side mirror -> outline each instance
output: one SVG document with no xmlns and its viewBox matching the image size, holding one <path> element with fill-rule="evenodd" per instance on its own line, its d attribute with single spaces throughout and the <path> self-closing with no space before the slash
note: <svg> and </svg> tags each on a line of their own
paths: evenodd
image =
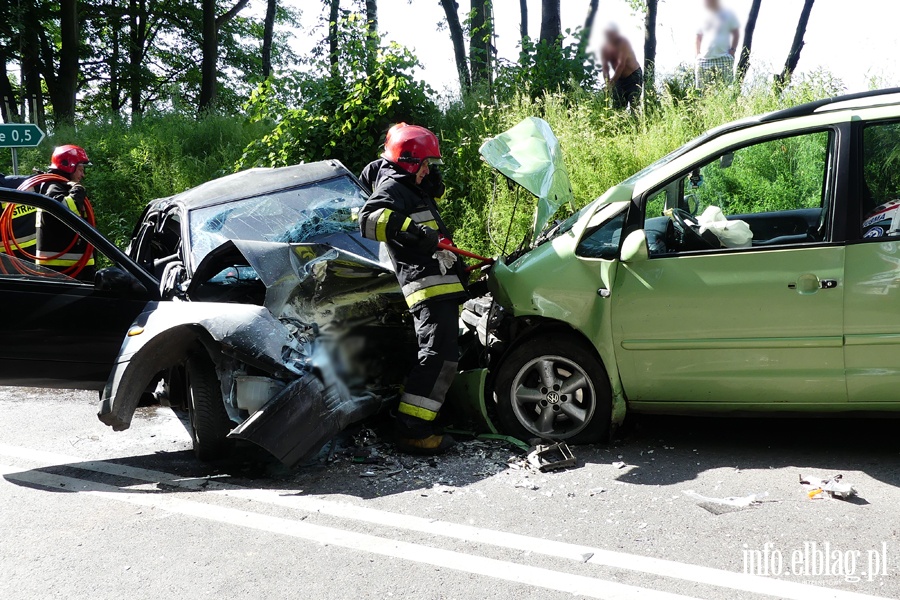
<svg viewBox="0 0 900 600">
<path fill-rule="evenodd" d="M 118 293 L 125 295 L 139 295 L 147 293 L 146 287 L 132 274 L 118 267 L 109 267 L 99 270 L 95 275 L 94 286 L 96 290 Z"/>
<path fill-rule="evenodd" d="M 620 260 L 624 263 L 632 263 L 647 260 L 649 257 L 649 248 L 645 233 L 642 229 L 631 232 L 624 240 L 620 256 Z"/>
</svg>

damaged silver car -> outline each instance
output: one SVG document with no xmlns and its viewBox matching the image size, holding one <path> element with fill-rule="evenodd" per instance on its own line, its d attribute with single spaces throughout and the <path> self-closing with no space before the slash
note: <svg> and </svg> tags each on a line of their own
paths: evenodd
<svg viewBox="0 0 900 600">
<path fill-rule="evenodd" d="M 377 243 L 360 236 L 356 218 L 367 196 L 357 179 L 337 161 L 322 162 L 275 169 L 254 169 L 215 180 L 177 195 L 151 202 L 141 217 L 127 251 L 132 260 L 159 279 L 161 301 L 150 302 L 130 328 L 102 397 L 99 419 L 119 431 L 128 428 L 142 395 L 149 387 L 167 404 L 186 413 L 196 455 L 206 461 L 224 456 L 234 440 L 252 441 L 291 467 L 317 451 L 328 439 L 351 423 L 373 415 L 395 396 L 415 356 L 415 342 L 404 302 L 390 264 Z"/>
</svg>

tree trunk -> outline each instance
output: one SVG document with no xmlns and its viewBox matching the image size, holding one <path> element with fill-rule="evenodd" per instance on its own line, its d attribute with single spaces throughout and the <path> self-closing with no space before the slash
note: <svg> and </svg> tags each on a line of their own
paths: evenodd
<svg viewBox="0 0 900 600">
<path fill-rule="evenodd" d="M 520 38 L 523 43 L 528 39 L 528 11 L 527 0 L 519 0 L 521 20 L 520 23 Z"/>
<path fill-rule="evenodd" d="M 269 77 L 272 73 L 272 48 L 274 32 L 274 26 L 277 8 L 277 0 L 267 0 L 267 7 L 265 15 L 263 39 L 261 52 L 262 56 L 262 73 L 264 79 Z"/>
<path fill-rule="evenodd" d="M 599 0 L 590 0 L 588 13 L 584 25 L 581 32 L 581 38 L 579 42 L 578 51 L 579 57 L 585 57 L 598 10 L 599 4 Z"/>
<path fill-rule="evenodd" d="M 19 122 L 18 100 L 7 71 L 7 65 L 9 61 L 6 48 L 0 48 L 0 75 L 0 107 L 2 119 L 4 123 L 8 123 Z"/>
<path fill-rule="evenodd" d="M 561 47 L 561 37 L 562 33 L 561 28 L 560 0 L 542 0 L 542 11 L 540 37 L 540 41 L 557 47 Z"/>
<path fill-rule="evenodd" d="M 749 68 L 753 37 L 761 5 L 761 0 L 753 0 L 744 30 L 743 42 L 737 68 L 737 76 L 739 82 L 743 82 L 745 76 Z"/>
<path fill-rule="evenodd" d="M 450 35 L 454 50 L 454 55 L 460 83 L 460 88 L 462 93 L 467 92 L 471 86 L 471 81 L 466 56 L 464 35 L 458 12 L 458 3 L 454 0 L 441 0 L 442 7 L 444 8 Z"/>
<path fill-rule="evenodd" d="M 79 69 L 79 33 L 77 9 L 77 0 L 60 0 L 60 40 L 59 63 L 57 82 L 57 92 L 53 97 L 55 118 L 58 123 L 74 123 L 75 107 Z M 44 64 L 46 69 L 51 69 L 53 65 Z"/>
<path fill-rule="evenodd" d="M 142 52 L 144 43 L 145 22 L 147 17 L 145 0 L 130 0 L 129 6 L 129 96 L 132 119 L 141 115 L 142 111 L 142 105 L 141 100 L 142 96 L 141 75 Z"/>
<path fill-rule="evenodd" d="M 374 74 L 379 42 L 378 21 L 378 13 L 377 0 L 365 0 L 367 39 L 367 74 Z"/>
<path fill-rule="evenodd" d="M 471 79 L 473 84 L 488 82 L 490 78 L 490 60 L 492 43 L 491 34 L 492 25 L 490 16 L 491 0 L 472 0 L 471 6 L 470 35 L 470 46 L 469 61 L 471 72 Z"/>
<path fill-rule="evenodd" d="M 645 90 L 653 90 L 655 81 L 655 63 L 657 47 L 657 18 L 658 0 L 646 0 L 645 27 L 644 56 L 644 86 Z"/>
<path fill-rule="evenodd" d="M 804 4 L 789 53 L 783 71 L 776 77 L 776 81 L 779 86 L 785 86 L 796 68 L 799 61 L 801 51 L 805 43 L 803 38 L 808 24 L 812 8 L 815 0 L 804 0 Z"/>
<path fill-rule="evenodd" d="M 44 107 L 44 101 L 41 80 L 41 64 L 39 54 L 39 39 L 37 33 L 32 28 L 28 27 L 23 30 L 22 57 L 22 79 L 25 92 L 23 96 L 23 118 L 27 109 L 30 122 L 36 124 L 43 129 L 45 128 Z"/>
<path fill-rule="evenodd" d="M 203 112 L 212 109 L 214 105 L 217 83 L 218 30 L 216 26 L 216 0 L 202 0 L 202 41 L 201 86 L 198 104 L 199 111 Z"/>
<path fill-rule="evenodd" d="M 377 0 L 365 0 L 366 17 L 367 23 L 367 28 L 370 33 L 378 33 L 378 15 Z"/>
<path fill-rule="evenodd" d="M 110 108 L 112 112 L 117 113 L 121 110 L 119 73 L 120 61 L 120 53 L 119 28 L 114 24 L 110 26 L 111 46 L 110 60 L 108 65 L 109 71 L 109 98 Z"/>
<path fill-rule="evenodd" d="M 214 109 L 217 89 L 218 35 L 221 27 L 237 15 L 247 4 L 250 0 L 238 0 L 233 7 L 221 15 L 216 15 L 216 0 L 202 0 L 202 41 L 201 86 L 197 109 L 202 113 Z"/>
<path fill-rule="evenodd" d="M 337 77 L 339 62 L 338 50 L 339 52 L 338 40 L 339 30 L 338 25 L 340 4 L 339 0 L 330 0 L 330 9 L 328 29 L 329 49 L 329 62 L 331 67 L 332 75 Z"/>
</svg>

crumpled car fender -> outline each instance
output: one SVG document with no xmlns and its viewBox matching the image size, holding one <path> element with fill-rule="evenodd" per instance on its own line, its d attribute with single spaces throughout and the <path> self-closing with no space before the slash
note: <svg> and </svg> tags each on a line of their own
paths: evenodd
<svg viewBox="0 0 900 600">
<path fill-rule="evenodd" d="M 239 304 L 192 302 L 154 302 L 148 304 L 133 324 L 123 344 L 110 377 L 102 393 L 98 418 L 117 431 L 128 429 L 141 396 L 156 374 L 182 363 L 198 342 L 205 345 L 213 357 L 221 353 L 263 370 L 275 377 L 297 377 L 299 370 L 291 366 L 289 358 L 293 351 L 300 351 L 298 343 L 285 326 L 263 307 Z"/>
</svg>

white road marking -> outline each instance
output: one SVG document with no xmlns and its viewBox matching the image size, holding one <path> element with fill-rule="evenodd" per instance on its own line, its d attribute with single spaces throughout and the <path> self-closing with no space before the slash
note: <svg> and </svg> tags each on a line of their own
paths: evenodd
<svg viewBox="0 0 900 600">
<path fill-rule="evenodd" d="M 469 573 L 581 596 L 606 600 L 697 600 L 690 597 L 578 575 L 405 542 L 210 504 L 185 500 L 158 494 L 123 492 L 121 488 L 80 479 L 27 470 L 0 464 L 0 474 L 11 480 L 57 489 L 63 484 L 69 490 L 110 500 L 153 508 L 198 519 L 203 519 L 310 541 Z"/>
<path fill-rule="evenodd" d="M 276 490 L 251 489 L 207 479 L 186 479 L 167 473 L 103 461 L 84 461 L 76 457 L 8 445 L 0 443 L 0 455 L 49 464 L 70 465 L 83 469 L 194 490 L 203 489 L 208 493 L 243 499 L 377 525 L 510 549 L 665 577 L 790 600 L 806 600 L 811 597 L 823 600 L 885 600 L 880 597 L 731 571 L 557 541 L 402 514 L 307 496 L 287 495 Z"/>
</svg>

